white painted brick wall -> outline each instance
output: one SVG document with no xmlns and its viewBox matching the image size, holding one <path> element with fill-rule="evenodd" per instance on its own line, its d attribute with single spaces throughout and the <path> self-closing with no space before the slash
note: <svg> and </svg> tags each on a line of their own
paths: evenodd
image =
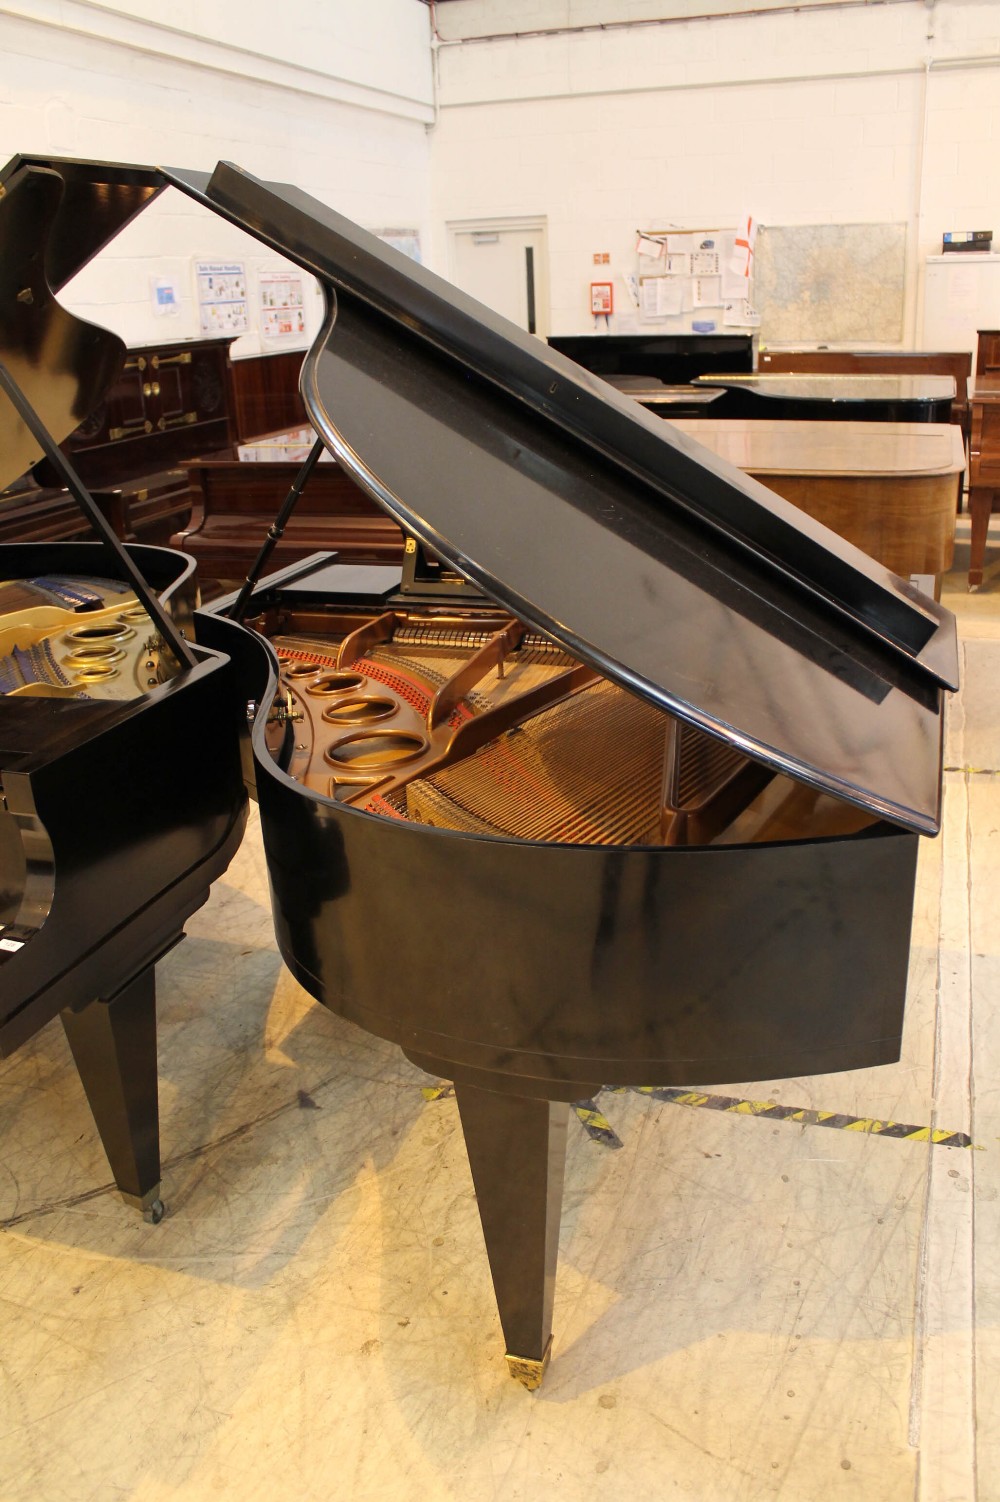
<svg viewBox="0 0 1000 1502">
<path fill-rule="evenodd" d="M 907 343 L 919 339 L 920 269 L 945 228 L 992 227 L 1000 231 L 1000 0 L 954 0 L 756 16 L 440 48 L 441 112 L 428 142 L 431 94 L 428 10 L 414 0 L 291 0 L 282 14 L 294 18 L 278 35 L 271 0 L 174 1 L 165 27 L 163 7 L 150 0 L 84 5 L 78 0 L 19 0 L 20 16 L 0 19 L 0 153 L 53 152 L 209 167 L 223 155 L 262 175 L 291 179 L 363 224 L 417 226 L 430 264 L 447 270 L 447 221 L 526 213 L 548 216 L 553 327 L 563 333 L 590 329 L 585 297 L 595 249 L 612 253 L 611 275 L 631 267 L 637 226 L 731 223 L 741 210 L 773 223 L 903 220 L 909 225 Z M 88 267 L 68 294 L 82 311 L 117 328 L 132 342 L 197 332 L 193 296 L 187 294 L 178 320 L 153 319 L 149 279 L 173 273 L 190 289 L 192 255 L 246 257 L 255 273 L 275 265 L 219 222 L 166 198 L 139 221 L 107 265 Z M 706 12 L 716 0 L 461 0 L 438 11 L 453 33 Z"/>
<path fill-rule="evenodd" d="M 553 331 L 592 332 L 587 299 L 594 250 L 611 252 L 611 276 L 634 268 L 634 232 L 639 227 L 730 225 L 741 211 L 773 224 L 905 221 L 908 227 L 906 344 L 918 344 L 923 258 L 939 250 L 944 229 L 1000 227 L 1000 0 L 940 0 L 931 8 L 919 3 L 750 16 L 619 30 L 439 47 L 440 112 L 432 143 L 432 211 L 435 263 L 447 265 L 446 222 L 491 215 L 542 214 L 548 217 Z M 583 25 L 670 12 L 691 15 L 687 0 L 665 0 L 651 8 L 633 0 L 464 0 L 440 9 L 440 32 L 453 36 L 560 24 L 569 18 Z"/>
<path fill-rule="evenodd" d="M 0 161 L 17 153 L 73 155 L 210 169 L 218 159 L 231 159 L 259 176 L 290 180 L 363 225 L 415 227 L 428 240 L 429 144 L 420 101 L 430 84 L 426 12 L 410 0 L 380 0 L 363 8 L 373 21 L 371 33 L 360 33 L 355 7 L 345 0 L 301 1 L 305 13 L 348 20 L 343 34 L 312 54 L 313 64 L 354 70 L 351 86 L 365 87 L 379 72 L 359 55 L 381 46 L 385 69 L 381 79 L 410 93 L 395 103 L 381 91 L 359 104 L 337 100 L 335 82 L 320 88 L 315 78 L 294 72 L 282 83 L 220 70 L 214 42 L 199 63 L 137 48 L 123 23 L 119 40 L 87 36 L 34 19 L 0 18 Z M 198 318 L 193 277 L 193 258 L 246 259 L 253 293 L 258 273 L 290 268 L 180 194 L 170 192 L 153 204 L 105 255 L 87 267 L 62 294 L 63 302 L 96 322 L 114 328 L 129 344 L 198 336 Z M 149 284 L 156 277 L 176 277 L 183 297 L 178 317 L 155 317 Z M 243 6 L 227 3 L 195 8 L 200 19 L 207 10 L 220 25 L 228 16 L 231 36 L 239 36 Z M 311 298 L 307 307 L 314 330 L 322 313 L 319 302 Z M 241 342 L 245 354 L 260 347 L 253 338 Z M 128 13 L 140 16 L 144 6 L 133 0 Z M 164 32 L 155 32 L 155 41 L 166 46 Z"/>
</svg>

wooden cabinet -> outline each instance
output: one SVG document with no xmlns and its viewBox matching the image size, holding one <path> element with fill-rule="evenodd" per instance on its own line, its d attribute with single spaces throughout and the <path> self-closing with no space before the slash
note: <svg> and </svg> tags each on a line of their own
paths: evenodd
<svg viewBox="0 0 1000 1502">
<path fill-rule="evenodd" d="M 308 421 L 299 390 L 299 381 L 304 352 L 300 349 L 233 361 L 230 368 L 232 393 L 233 442 L 247 442 L 262 434 L 295 427 Z"/>
</svg>

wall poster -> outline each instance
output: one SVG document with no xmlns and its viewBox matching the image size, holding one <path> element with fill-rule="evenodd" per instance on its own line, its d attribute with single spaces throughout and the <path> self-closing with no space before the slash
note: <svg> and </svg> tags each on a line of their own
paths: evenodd
<svg viewBox="0 0 1000 1502">
<path fill-rule="evenodd" d="M 200 331 L 203 335 L 237 335 L 247 332 L 249 325 L 249 313 L 246 288 L 245 263 L 213 261 L 196 261 L 196 278 L 199 309 Z"/>
<path fill-rule="evenodd" d="M 258 288 L 261 336 L 266 340 L 279 340 L 304 337 L 306 331 L 303 281 L 300 273 L 267 273 L 259 275 Z"/>
</svg>

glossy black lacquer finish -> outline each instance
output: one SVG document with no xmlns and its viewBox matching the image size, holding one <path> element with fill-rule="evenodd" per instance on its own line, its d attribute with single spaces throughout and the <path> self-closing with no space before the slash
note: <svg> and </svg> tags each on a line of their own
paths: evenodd
<svg viewBox="0 0 1000 1502">
<path fill-rule="evenodd" d="M 899 1057 L 918 832 L 938 826 L 943 684 L 955 681 L 956 651 L 951 617 L 794 510 L 442 283 L 411 267 L 305 196 L 221 167 L 199 195 L 319 275 L 328 289 L 329 323 L 303 369 L 303 393 L 314 424 L 342 463 L 404 526 L 481 589 L 612 679 L 768 764 L 878 816 L 858 834 L 761 844 L 680 848 L 551 845 L 430 828 L 354 810 L 297 784 L 272 759 L 261 714 L 252 737 L 278 944 L 292 972 L 323 1004 L 400 1046 L 424 1068 L 455 1079 L 508 1350 L 537 1379 L 548 1353 L 558 1217 L 558 1154 L 566 1103 L 607 1082 L 700 1084 L 860 1067 Z M 255 604 L 280 618 L 283 593 L 262 589 Z"/>
<path fill-rule="evenodd" d="M 7 168 L 5 190 L 0 199 L 0 360 L 56 442 L 61 442 L 94 410 L 119 372 L 124 356 L 124 345 L 116 335 L 78 319 L 60 306 L 53 296 L 48 274 L 46 247 L 51 243 L 63 202 L 64 182 L 57 172 L 45 168 L 23 166 L 14 172 Z M 0 488 L 19 477 L 43 452 L 4 394 L 0 393 Z"/>
<path fill-rule="evenodd" d="M 54 884 L 50 908 L 37 932 L 0 968 L 0 1053 L 8 1054 L 60 1010 L 111 994 L 176 941 L 185 919 L 205 900 L 211 879 L 225 867 L 238 845 L 246 814 L 237 735 L 241 688 L 221 654 L 197 647 L 197 666 L 133 700 L 0 698 L 0 763 L 7 819 L 20 826 L 34 860 L 44 837 L 50 846 Z M 104 572 L 103 549 L 97 544 L 33 544 L 0 548 L 0 578 L 25 578 L 48 572 L 98 577 Z M 154 582 L 168 588 L 188 571 L 187 559 L 160 549 L 134 548 L 131 552 Z M 198 767 L 184 749 L 193 726 L 215 747 L 210 767 Z"/>
<path fill-rule="evenodd" d="M 33 171 L 56 171 L 63 187 L 53 231 L 42 248 L 48 284 L 58 290 L 112 239 L 168 185 L 158 169 L 126 164 L 17 155 L 0 169 L 0 188 L 9 189 L 15 181 Z"/>
<path fill-rule="evenodd" d="M 550 1348 L 565 1102 L 587 1098 L 603 1083 L 701 1084 L 856 1068 L 894 1061 L 900 1052 L 918 835 L 881 821 L 852 837 L 708 848 L 612 848 L 553 845 L 471 835 L 380 818 L 309 792 L 282 772 L 268 752 L 263 714 L 253 731 L 255 771 L 279 949 L 293 974 L 312 995 L 342 1016 L 397 1044 L 427 1072 L 455 1080 L 511 1370 L 531 1385 L 538 1381 Z M 268 602 L 280 613 L 281 591 Z"/>
<path fill-rule="evenodd" d="M 240 842 L 247 812 L 237 729 L 244 711 L 243 688 L 225 655 L 196 646 L 196 665 L 137 699 L 121 702 L 19 697 L 0 700 L 0 893 L 4 893 L 4 930 L 22 943 L 17 951 L 0 957 L 0 1054 L 10 1053 L 60 1012 L 117 1182 L 128 1200 L 147 1207 L 158 1198 L 159 1169 L 153 965 L 182 935 L 185 920 L 206 900 L 211 881 L 225 870 Z M 0 579 L 60 573 L 101 577 L 108 565 L 99 544 L 50 544 L 0 548 Z M 189 562 L 163 549 L 130 550 L 152 585 L 174 602 L 178 620 L 190 622 Z M 191 738 L 204 735 L 213 752 L 204 760 L 190 755 Z"/>
<path fill-rule="evenodd" d="M 589 335 L 549 336 L 548 345 L 578 365 L 605 377 L 616 375 L 643 375 L 669 384 L 690 382 L 699 375 L 718 370 L 749 373 L 754 365 L 752 336 L 733 334 L 646 333 L 635 335 Z"/>
<path fill-rule="evenodd" d="M 92 517 L 105 543 L 28 545 L 0 548 L 0 579 L 19 580 L 60 574 L 113 579 L 135 587 L 152 618 L 148 630 L 173 646 L 181 670 L 129 700 L 17 695 L 0 698 L 0 1053 L 9 1053 L 58 1013 L 62 1020 L 117 1183 L 126 1197 L 149 1209 L 159 1192 L 154 962 L 181 938 L 185 920 L 206 898 L 211 880 L 225 869 L 241 838 L 247 806 L 238 750 L 244 686 L 225 654 L 190 646 L 197 593 L 190 561 L 161 549 L 135 548 L 126 557 L 98 515 Z M 79 320 L 61 307 L 53 293 L 166 184 L 155 170 L 83 162 L 55 163 L 18 157 L 0 173 L 0 485 L 17 477 L 43 450 L 58 461 L 56 445 L 99 405 L 121 365 L 125 347 L 115 335 Z M 192 738 L 204 735 L 213 749 L 205 764 L 191 754 Z M 84 509 L 90 502 L 69 471 L 66 482 Z"/>
<path fill-rule="evenodd" d="M 951 376 L 833 375 L 766 373 L 758 376 L 708 373 L 695 377 L 695 384 L 724 389 L 712 408 L 712 417 L 814 421 L 948 422 L 956 392 L 955 381 Z"/>
<path fill-rule="evenodd" d="M 937 827 L 942 686 L 955 678 L 954 629 L 948 614 L 820 527 L 609 389 L 294 189 L 262 184 L 227 166 L 211 177 L 172 173 L 174 182 L 324 279 L 330 314 L 320 347 L 306 363 L 303 391 L 320 434 L 359 482 L 416 535 L 491 595 L 615 681 L 758 759 L 871 812 L 874 820 L 854 835 L 729 846 L 573 846 L 470 835 L 372 815 L 305 788 L 281 770 L 268 749 L 265 712 L 255 715 L 252 748 L 279 946 L 292 971 L 323 1004 L 400 1045 L 415 1062 L 455 1079 L 509 1353 L 517 1374 L 538 1380 L 549 1348 L 564 1105 L 607 1082 L 699 1084 L 882 1064 L 899 1055 L 918 831 Z M 245 696 L 266 708 L 276 684 L 259 682 L 260 654 L 248 633 Z M 263 587 L 250 606 L 282 614 L 281 590 Z"/>
<path fill-rule="evenodd" d="M 917 837 L 885 824 L 854 838 L 698 849 L 572 847 L 484 838 L 383 820 L 310 796 L 278 772 L 266 753 L 258 758 L 258 785 L 279 944 L 288 965 L 307 989 L 345 1016 L 455 1075 L 467 1069 L 544 1082 L 707 1083 L 867 1067 L 899 1056 Z"/>
<path fill-rule="evenodd" d="M 400 366 L 409 359 L 410 336 L 529 410 L 595 463 L 605 456 L 623 478 L 642 480 L 670 511 L 690 512 L 706 525 L 706 551 L 717 546 L 746 553 L 751 567 L 766 576 L 786 575 L 797 596 L 816 596 L 822 611 L 850 616 L 863 631 L 920 663 L 939 680 L 954 687 L 958 673 L 953 624 L 945 611 L 796 508 L 662 422 L 588 372 L 294 187 L 264 183 L 222 162 L 207 183 L 204 174 L 170 171 L 170 181 L 317 275 L 338 301 L 380 316 L 400 341 Z M 325 424 L 322 394 L 303 391 L 324 436 L 335 446 L 335 420 Z M 471 575 L 479 560 L 458 557 L 442 531 L 437 542 L 446 557 Z M 533 539 L 552 531 L 555 523 L 544 510 L 536 516 Z M 433 517 L 414 517 L 413 531 L 433 527 Z M 470 505 L 479 504 L 481 490 L 472 482 L 468 491 Z M 493 572 L 499 588 L 508 585 L 502 568 Z M 544 609 L 544 600 L 527 600 L 527 607 Z"/>
<path fill-rule="evenodd" d="M 688 511 L 666 507 L 647 487 L 566 440 L 566 435 L 372 316 L 360 304 L 342 299 L 325 345 L 304 367 L 304 390 L 314 420 L 339 457 L 408 528 L 518 615 L 565 643 L 575 656 L 684 719 L 737 743 L 755 760 L 924 833 L 937 830 L 940 798 L 941 687 L 932 675 L 777 573 L 755 566 L 745 553 L 712 533 Z"/>
</svg>

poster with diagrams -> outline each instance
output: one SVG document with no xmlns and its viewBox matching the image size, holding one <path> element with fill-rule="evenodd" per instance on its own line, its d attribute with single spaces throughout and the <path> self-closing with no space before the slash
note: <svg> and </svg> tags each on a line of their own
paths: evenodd
<svg viewBox="0 0 1000 1502">
<path fill-rule="evenodd" d="M 261 337 L 267 341 L 278 341 L 303 338 L 306 332 L 303 279 L 301 273 L 262 273 L 258 279 L 258 289 Z"/>
<path fill-rule="evenodd" d="M 247 332 L 250 324 L 245 263 L 213 261 L 196 261 L 196 278 L 200 328 L 201 335 L 237 335 Z"/>
</svg>

